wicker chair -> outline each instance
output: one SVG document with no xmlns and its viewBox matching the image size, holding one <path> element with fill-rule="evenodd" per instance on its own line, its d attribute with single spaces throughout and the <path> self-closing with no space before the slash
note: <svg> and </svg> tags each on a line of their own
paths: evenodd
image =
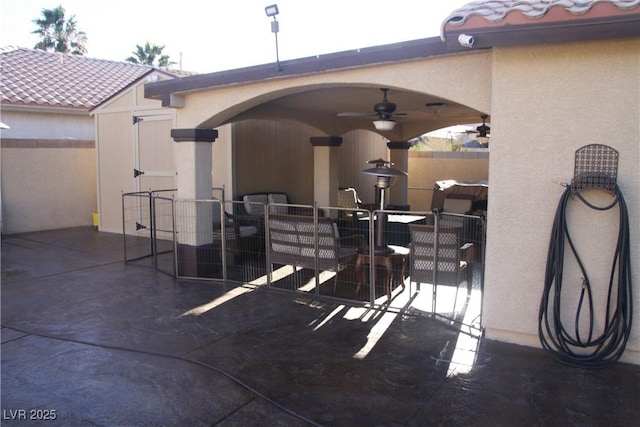
<svg viewBox="0 0 640 427">
<path fill-rule="evenodd" d="M 435 226 L 410 224 L 409 229 L 411 238 L 410 249 L 410 259 L 411 281 L 417 283 L 419 288 L 420 283 L 434 283 L 434 268 L 437 273 L 437 284 L 452 285 L 457 286 L 466 278 L 468 290 L 471 290 L 473 273 L 470 261 L 473 257 L 473 243 L 467 243 L 461 244 L 461 227 L 438 227 L 438 242 L 437 257 L 435 248 L 436 234 Z"/>
<path fill-rule="evenodd" d="M 223 211 L 224 208 L 219 201 L 214 201 L 212 211 L 213 229 L 213 233 L 212 237 L 214 242 L 219 242 L 224 238 L 228 249 L 227 252 L 233 256 L 237 256 L 242 252 L 247 251 L 252 245 L 248 245 L 248 241 L 257 237 L 259 231 L 257 226 L 251 225 L 245 225 L 240 221 L 235 218 L 235 216 Z M 223 234 L 223 222 L 222 218 L 224 215 L 224 237 Z"/>
<path fill-rule="evenodd" d="M 358 247 L 364 246 L 364 238 L 353 236 L 341 239 L 336 225 L 330 218 L 324 217 L 318 218 L 317 232 L 313 217 L 292 215 L 270 215 L 268 223 L 269 249 L 270 263 L 286 265 L 311 269 L 316 269 L 316 252 L 318 270 L 339 272 L 352 263 Z M 336 274 L 334 285 L 334 292 L 337 278 Z M 317 253 L 316 250 L 316 232 L 317 234 Z"/>
</svg>

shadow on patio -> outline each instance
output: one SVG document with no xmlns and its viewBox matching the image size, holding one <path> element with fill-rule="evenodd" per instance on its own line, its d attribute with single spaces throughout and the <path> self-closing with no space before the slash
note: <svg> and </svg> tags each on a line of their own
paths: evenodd
<svg viewBox="0 0 640 427">
<path fill-rule="evenodd" d="M 2 397 L 3 425 L 28 425 L 24 418 L 54 416 L 46 425 L 389 425 L 633 425 L 640 415 L 636 400 L 640 392 L 640 367 L 622 364 L 598 372 L 561 366 L 541 350 L 483 340 L 463 348 L 464 361 L 451 361 L 463 335 L 438 319 L 387 310 L 376 310 L 256 287 L 177 279 L 155 271 L 145 262 L 125 264 L 122 260 L 122 236 L 80 228 L 2 237 Z"/>
</svg>

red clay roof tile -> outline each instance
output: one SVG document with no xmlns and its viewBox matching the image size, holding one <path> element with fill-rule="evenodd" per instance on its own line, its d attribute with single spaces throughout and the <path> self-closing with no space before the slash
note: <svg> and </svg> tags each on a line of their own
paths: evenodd
<svg viewBox="0 0 640 427">
<path fill-rule="evenodd" d="M 547 20 L 557 20 L 562 19 L 558 13 L 552 14 L 551 10 L 559 9 L 565 12 L 567 17 L 574 19 L 581 17 L 588 18 L 603 14 L 609 15 L 622 13 L 636 9 L 640 13 L 640 0 L 479 0 L 470 3 L 452 12 L 443 22 L 441 28 L 441 36 L 444 41 L 446 30 L 461 29 L 470 26 L 476 28 L 485 25 L 489 26 L 499 24 L 507 25 L 520 24 L 527 21 L 543 22 Z"/>
<path fill-rule="evenodd" d="M 0 87 L 1 101 L 2 105 L 24 105 L 78 109 L 90 109 L 152 71 L 153 67 L 124 62 L 97 59 L 84 56 L 50 52 L 24 48 L 0 48 L 1 74 Z"/>
</svg>

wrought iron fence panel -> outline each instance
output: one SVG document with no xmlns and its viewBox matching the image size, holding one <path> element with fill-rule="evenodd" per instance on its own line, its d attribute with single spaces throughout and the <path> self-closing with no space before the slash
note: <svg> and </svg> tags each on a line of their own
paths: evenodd
<svg viewBox="0 0 640 427">
<path fill-rule="evenodd" d="M 485 217 L 438 212 L 355 209 L 288 204 L 212 200 L 176 200 L 147 192 L 123 194 L 123 216 L 126 261 L 154 254 L 156 268 L 183 278 L 230 281 L 252 286 L 266 285 L 272 288 L 367 305 L 430 315 L 465 327 L 474 334 L 482 330 L 481 321 L 482 294 L 484 287 L 484 263 L 486 222 Z M 165 254 L 174 255 L 173 268 L 167 267 Z"/>
<path fill-rule="evenodd" d="M 153 220 L 151 192 L 135 192 L 133 193 L 122 193 L 122 200 L 124 258 L 125 262 L 151 257 L 154 252 L 154 247 L 152 238 Z"/>
<path fill-rule="evenodd" d="M 176 276 L 175 254 L 175 228 L 174 205 L 174 199 L 162 196 L 152 195 L 153 219 L 153 225 L 152 234 L 154 266 L 159 271 Z M 156 194 L 171 194 L 168 192 L 157 192 Z"/>
</svg>

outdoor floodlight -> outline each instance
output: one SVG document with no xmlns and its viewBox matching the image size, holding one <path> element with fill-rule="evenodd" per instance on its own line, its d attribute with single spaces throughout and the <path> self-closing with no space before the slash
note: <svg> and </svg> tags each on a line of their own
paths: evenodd
<svg viewBox="0 0 640 427">
<path fill-rule="evenodd" d="M 268 17 L 274 17 L 279 14 L 279 12 L 277 4 L 275 4 L 265 7 L 265 12 Z"/>
</svg>

